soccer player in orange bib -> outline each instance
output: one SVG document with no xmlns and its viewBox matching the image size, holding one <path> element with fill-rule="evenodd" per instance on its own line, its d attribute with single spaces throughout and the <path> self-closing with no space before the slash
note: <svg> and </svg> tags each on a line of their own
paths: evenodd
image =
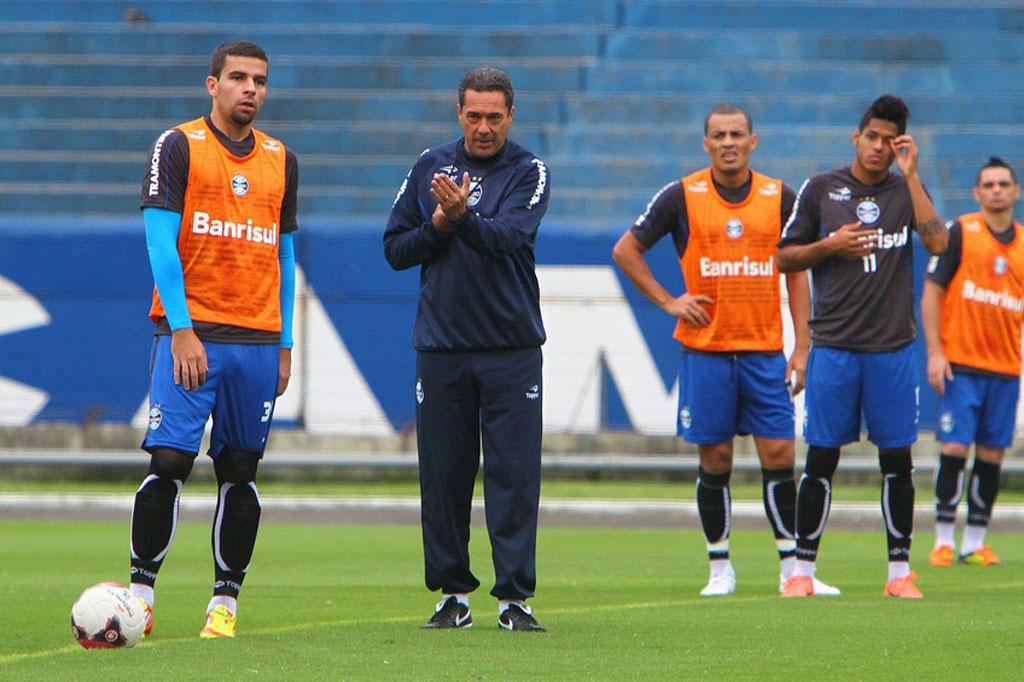
<svg viewBox="0 0 1024 682">
<path fill-rule="evenodd" d="M 213 101 L 210 114 L 167 130 L 157 139 L 149 156 L 141 193 L 148 253 L 155 283 L 150 317 L 156 326 L 151 369 L 149 424 L 142 447 L 151 455 L 149 474 L 136 492 L 131 521 L 131 590 L 147 603 L 147 635 L 151 629 L 155 579 L 175 534 L 179 494 L 197 456 L 207 419 L 214 418 L 209 450 L 218 483 L 218 502 L 212 534 L 215 580 L 202 638 L 233 637 L 236 629 L 237 598 L 254 548 L 261 508 L 254 478 L 270 429 L 275 399 L 284 392 L 290 378 L 295 269 L 292 233 L 296 229 L 297 163 L 294 155 L 279 141 L 251 127 L 267 95 L 268 63 L 266 54 L 256 43 L 236 41 L 223 44 L 213 52 L 206 88 Z"/>
<path fill-rule="evenodd" d="M 775 243 L 794 204 L 795 194 L 785 183 L 750 170 L 749 158 L 757 143 L 749 115 L 738 106 L 723 103 L 711 111 L 705 120 L 703 145 L 712 165 L 664 186 L 613 249 L 614 260 L 638 290 L 677 321 L 674 337 L 681 345 L 677 431 L 688 442 L 698 445 L 700 464 L 696 495 L 710 562 L 710 578 L 701 596 L 720 596 L 734 593 L 737 578 L 728 554 L 731 519 L 730 479 L 735 435 L 753 435 L 762 466 L 764 506 L 775 535 L 780 561 L 780 586 L 791 574 L 795 561 L 794 409 L 791 397 L 802 389 L 809 344 L 807 321 L 809 289 L 806 273 L 786 276 L 797 345 L 788 362 L 784 356 L 780 280 L 775 264 Z M 656 280 L 643 258 L 645 253 L 663 236 L 672 234 L 687 291 L 674 297 Z M 818 594 L 839 593 L 830 586 L 819 583 Z"/>
<path fill-rule="evenodd" d="M 998 490 L 1001 464 L 1007 447 L 1012 443 L 1020 386 L 1021 362 L 1021 327 L 1024 320 L 1024 244 L 1021 225 L 1013 220 L 1013 209 L 1021 191 L 1015 171 L 1001 159 L 993 157 L 979 170 L 973 192 L 981 211 L 963 215 L 949 225 L 949 247 L 945 254 L 931 259 L 920 305 L 928 353 L 928 381 L 941 396 L 938 438 L 941 444 L 938 473 L 935 480 L 936 508 L 936 542 L 930 557 L 931 566 L 950 566 L 956 558 L 954 536 L 957 504 L 964 493 L 964 471 L 971 443 L 975 443 L 975 460 L 967 488 L 968 515 L 959 550 L 959 561 L 981 567 L 1002 563 L 984 539 Z"/>
</svg>

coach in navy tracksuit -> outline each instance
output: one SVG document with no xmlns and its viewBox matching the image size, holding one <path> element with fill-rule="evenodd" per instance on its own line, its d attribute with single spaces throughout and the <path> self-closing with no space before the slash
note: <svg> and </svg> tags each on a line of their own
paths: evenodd
<svg viewBox="0 0 1024 682">
<path fill-rule="evenodd" d="M 421 265 L 419 302 L 414 336 L 418 367 L 415 388 L 426 585 L 444 594 L 426 628 L 468 627 L 472 622 L 467 595 L 480 585 L 470 570 L 468 547 L 472 495 L 483 441 L 486 514 L 496 578 L 491 594 L 499 599 L 499 626 L 509 630 L 541 630 L 524 600 L 534 594 L 542 419 L 542 344 L 545 340 L 534 257 L 535 235 L 549 202 L 549 174 L 542 160 L 506 139 L 514 114 L 512 84 L 498 69 L 482 68 L 467 73 L 460 82 L 457 112 L 464 138 L 422 153 L 399 190 L 384 236 L 386 258 L 396 271 Z"/>
</svg>

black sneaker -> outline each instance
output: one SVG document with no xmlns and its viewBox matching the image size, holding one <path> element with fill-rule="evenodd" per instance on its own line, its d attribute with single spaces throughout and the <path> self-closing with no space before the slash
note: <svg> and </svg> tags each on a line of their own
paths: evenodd
<svg viewBox="0 0 1024 682">
<path fill-rule="evenodd" d="M 501 628 L 511 631 L 529 631 L 546 632 L 546 629 L 540 625 L 532 615 L 532 609 L 520 603 L 513 602 L 500 614 L 498 623 Z"/>
<path fill-rule="evenodd" d="M 426 628 L 464 628 L 472 626 L 472 616 L 468 606 L 460 604 L 455 596 L 448 596 L 438 603 L 434 614 L 427 623 L 422 626 Z"/>
</svg>

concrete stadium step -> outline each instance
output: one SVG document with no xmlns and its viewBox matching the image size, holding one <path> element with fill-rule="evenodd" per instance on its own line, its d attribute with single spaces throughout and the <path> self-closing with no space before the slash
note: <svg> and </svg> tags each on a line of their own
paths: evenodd
<svg viewBox="0 0 1024 682">
<path fill-rule="evenodd" d="M 883 91 L 861 94 L 839 93 L 727 93 L 723 92 L 691 93 L 647 93 L 643 92 L 587 94 L 565 98 L 565 123 L 628 123 L 683 126 L 689 124 L 697 134 L 701 132 L 705 116 L 715 106 L 726 101 L 741 105 L 751 114 L 756 130 L 765 125 L 784 126 L 840 126 L 852 131 L 869 103 Z M 944 96 L 916 94 L 905 98 L 911 111 L 911 128 L 924 124 L 955 124 L 977 121 L 983 112 L 985 122 L 995 125 L 1019 124 L 1024 99 L 1005 91 L 996 91 Z"/>
<path fill-rule="evenodd" d="M 886 92 L 894 92 L 906 97 L 944 95 L 951 96 L 974 92 L 997 91 L 1004 88 L 1006 83 L 1024 78 L 1024 68 L 1018 64 L 982 69 L 960 64 L 920 64 L 910 63 L 821 61 L 810 63 L 804 61 L 778 62 L 731 60 L 710 63 L 702 60 L 650 60 L 631 62 L 621 61 L 586 67 L 586 90 L 590 92 L 630 92 L 659 93 L 710 92 L 729 93 L 733 96 L 763 92 L 812 94 L 824 92 L 861 93 L 866 98 Z"/>
<path fill-rule="evenodd" d="M 627 27 L 670 29 L 715 28 L 727 30 L 745 29 L 834 30 L 851 36 L 876 31 L 881 27 L 905 27 L 914 31 L 967 31 L 988 30 L 1015 31 L 1024 26 L 1024 18 L 1016 2 L 975 0 L 890 0 L 842 0 L 811 2 L 783 1 L 767 3 L 756 0 L 649 0 L 623 3 L 622 24 Z"/>
<path fill-rule="evenodd" d="M 1024 68 L 1017 63 L 996 68 L 977 68 L 973 66 L 875 62 L 775 62 L 732 60 L 711 63 L 692 60 L 667 60 L 621 61 L 599 64 L 592 58 L 529 57 L 503 59 L 502 64 L 520 91 L 660 94 L 665 93 L 730 93 L 730 97 L 766 92 L 814 94 L 835 91 L 867 97 L 882 92 L 895 92 L 907 97 L 961 96 L 973 92 L 994 92 L 1005 88 L 1005 83 L 1024 79 Z M 0 82 L 10 86 L 149 86 L 167 83 L 202 83 L 207 71 L 207 59 L 201 56 L 91 55 L 21 53 L 0 55 Z M 467 69 L 464 59 L 439 58 L 426 61 L 390 58 L 293 56 L 276 59 L 272 75 L 273 87 L 396 89 L 453 89 Z"/>
<path fill-rule="evenodd" d="M 340 2 L 325 0 L 249 0 L 243 9 L 233 0 L 177 0 L 170 2 L 155 0 L 133 0 L 129 5 L 139 10 L 154 24 L 182 24 L 221 23 L 233 26 L 232 35 L 238 35 L 238 21 L 244 21 L 247 13 L 255 21 L 266 24 L 405 24 L 450 27 L 508 26 L 515 27 L 555 24 L 609 26 L 616 22 L 618 2 L 611 0 L 562 0 L 558 2 L 539 0 L 447 0 L 442 8 L 429 0 L 347 0 Z M 7 22 L 67 22 L 102 23 L 121 22 L 128 3 L 117 0 L 98 0 L 70 2 L 57 0 L 5 0 L 3 4 L 3 20 Z"/>
<path fill-rule="evenodd" d="M 114 183 L 106 182 L 77 183 L 65 182 L 0 182 L 0 213 L 55 218 L 84 216 L 105 219 L 137 219 L 141 181 Z M 664 182 L 660 180 L 648 185 L 637 184 L 627 188 L 561 187 L 554 196 L 545 219 L 547 225 L 556 222 L 573 232 L 609 234 L 619 234 L 629 226 Z M 383 226 L 394 200 L 395 188 L 358 185 L 318 185 L 311 182 L 301 186 L 299 222 L 323 216 L 334 222 L 349 216 L 369 216 Z M 933 189 L 932 195 L 941 216 L 951 218 L 975 208 L 968 191 L 947 192 Z"/>
<path fill-rule="evenodd" d="M 887 27 L 879 25 L 857 35 L 857 40 L 848 40 L 849 32 L 816 27 L 805 30 L 735 29 L 724 31 L 719 28 L 687 29 L 668 31 L 649 28 L 616 30 L 608 34 L 605 57 L 608 61 L 636 59 L 701 59 L 806 60 L 925 62 L 996 62 L 1011 63 L 1024 58 L 1024 43 L 1016 33 L 972 32 L 954 31 L 947 27 L 926 31 L 898 26 Z"/>
<path fill-rule="evenodd" d="M 149 166 L 144 155 L 105 151 L 99 159 L 90 151 L 42 151 L 12 152 L 0 150 L 0 183 L 7 182 L 89 183 L 101 178 L 106 183 L 138 183 L 140 191 Z M 318 184 L 350 184 L 355 182 L 390 187 L 395 193 L 415 160 L 415 153 L 401 159 L 370 156 L 351 157 L 322 154 L 305 154 L 299 159 L 303 193 L 307 179 Z"/>
<path fill-rule="evenodd" d="M 0 119 L 38 120 L 67 118 L 69 114 L 81 119 L 150 119 L 174 125 L 210 112 L 210 98 L 198 81 L 195 86 L 161 87 L 157 86 L 127 87 L 0 86 Z M 368 121 L 413 122 L 417 124 L 447 123 L 456 129 L 457 82 L 445 88 L 434 90 L 390 90 L 283 88 L 271 87 L 266 103 L 260 114 L 257 127 L 273 127 L 277 122 L 288 123 L 307 121 L 312 125 L 319 123 Z M 517 91 L 515 128 L 524 123 L 559 123 L 565 121 L 567 104 L 561 95 Z"/>
<path fill-rule="evenodd" d="M 118 182 L 141 181 L 145 163 L 145 151 L 155 138 L 158 128 L 145 127 L 152 138 L 129 154 L 115 149 L 90 146 L 83 148 L 47 148 L 43 145 L 16 149 L 0 149 L 0 181 L 13 182 Z M 675 152 L 666 146 L 660 153 L 647 155 L 600 153 L 588 155 L 565 153 L 544 156 L 558 188 L 581 187 L 661 186 L 684 173 L 708 165 L 707 157 L 700 154 L 698 137 L 693 136 Z M 310 144 L 308 135 L 297 135 L 284 131 L 276 131 L 299 155 L 303 177 L 325 184 L 347 184 L 357 181 L 369 185 L 398 186 L 414 160 L 416 153 L 393 148 L 387 155 L 366 149 L 356 152 L 338 149 L 334 154 L 326 144 L 316 148 L 292 144 L 290 140 Z M 846 156 L 773 155 L 763 152 L 758 154 L 755 165 L 761 172 L 782 178 L 797 188 L 804 178 L 847 162 Z M 931 188 L 971 188 L 978 167 L 988 157 L 972 156 L 969 160 L 954 166 L 941 160 L 923 163 L 926 181 Z M 106 140 L 120 131 L 94 130 L 74 134 L 94 142 Z M 392 135 L 389 131 L 368 126 L 354 126 L 352 135 Z M 141 143 L 144 133 L 132 131 Z M 323 137 L 313 134 L 312 143 Z M 801 147 L 805 142 L 796 142 L 792 147 Z"/>
<path fill-rule="evenodd" d="M 506 29 L 390 26 L 379 24 L 368 30 L 366 26 L 340 25 L 282 25 L 246 27 L 247 39 L 257 41 L 267 52 L 272 67 L 285 56 L 308 56 L 353 57 L 368 56 L 420 58 L 430 57 L 467 59 L 466 69 L 473 67 L 471 59 L 559 56 L 574 58 L 599 55 L 607 33 L 605 29 L 559 25 L 522 27 Z M 209 55 L 218 44 L 235 36 L 238 29 L 232 25 L 172 25 L 150 24 L 135 26 L 120 24 L 83 25 L 67 24 L 58 28 L 48 24 L 0 24 L 4 39 L 0 44 L 0 54 L 21 53 L 105 54 L 145 54 L 155 58 L 162 55 Z"/>
<path fill-rule="evenodd" d="M 148 57 L 144 55 L 20 55 L 0 55 L 0 83 L 11 85 L 125 86 L 194 83 L 201 86 L 208 72 L 208 58 L 183 56 Z M 371 58 L 292 57 L 276 59 L 270 82 L 277 87 L 399 89 L 447 88 L 454 89 L 467 69 L 464 59 L 402 60 Z M 585 65 L 589 58 L 573 59 L 550 57 L 504 61 L 503 66 L 517 88 L 527 91 L 571 91 L 582 88 Z"/>
<path fill-rule="evenodd" d="M 522 123 L 598 124 L 607 123 L 687 127 L 699 136 L 707 112 L 723 101 L 733 101 L 749 110 L 758 133 L 762 126 L 836 126 L 850 130 L 855 127 L 864 108 L 877 95 L 825 95 L 817 93 L 767 93 L 726 95 L 721 93 L 607 93 L 597 94 L 524 91 L 517 88 L 516 127 Z M 30 86 L 0 85 L 0 119 L 66 118 L 70 112 L 78 118 L 129 118 L 162 120 L 171 126 L 209 111 L 209 98 L 198 82 L 193 86 Z M 266 127 L 271 121 L 300 122 L 409 121 L 419 123 L 454 123 L 455 84 L 432 90 L 412 90 L 272 87 L 259 121 Z M 981 111 L 987 124 L 1002 126 L 1019 124 L 1024 97 L 1006 91 L 958 96 L 914 96 L 906 98 L 911 109 L 911 126 L 960 124 L 965 121 L 977 121 Z"/>
<path fill-rule="evenodd" d="M 549 156 L 545 161 L 550 169 L 556 191 L 560 193 L 563 188 L 611 188 L 653 186 L 656 190 L 665 184 L 677 180 L 687 173 L 709 165 L 708 157 L 699 152 L 699 140 L 684 153 L 674 154 L 668 152 L 658 155 L 606 154 L 594 155 L 558 154 Z M 765 157 L 758 156 L 754 168 L 776 177 L 803 178 L 818 171 L 821 162 L 817 159 L 802 157 L 797 158 Z M 636 213 L 643 209 L 642 205 L 636 207 Z"/>
<path fill-rule="evenodd" d="M 661 128 L 653 129 L 628 125 L 602 124 L 598 125 L 568 127 L 562 134 L 551 138 L 549 156 L 576 154 L 652 155 L 697 152 L 701 149 L 700 129 Z M 810 149 L 818 159 L 846 159 L 852 153 L 851 128 L 827 127 L 791 127 L 759 126 L 759 143 L 757 153 L 759 159 L 775 156 L 807 156 Z"/>
<path fill-rule="evenodd" d="M 133 182 L 96 182 L 82 183 L 60 182 L 0 182 L 0 212 L 36 215 L 80 215 L 119 217 L 137 216 L 141 190 L 141 180 Z M 611 231 L 620 232 L 644 206 L 657 187 L 640 188 L 625 191 L 588 188 L 565 188 L 559 192 L 558 199 L 549 206 L 548 216 L 577 220 L 601 220 L 613 226 Z M 300 216 L 332 215 L 336 218 L 347 214 L 378 216 L 383 226 L 393 202 L 397 186 L 377 187 L 358 185 L 320 185 L 309 182 L 302 185 L 300 201 Z"/>
<path fill-rule="evenodd" d="M 273 63 L 284 55 L 447 57 L 478 57 L 600 56 L 608 60 L 633 59 L 709 59 L 895 61 L 903 62 L 982 61 L 1010 62 L 1024 58 L 1024 45 L 1015 34 L 982 32 L 878 30 L 858 36 L 858 41 L 844 41 L 845 32 L 814 29 L 805 31 L 690 29 L 679 31 L 595 28 L 558 25 L 502 28 L 457 28 L 377 24 L 369 32 L 365 26 L 336 24 L 255 26 L 245 34 L 265 47 Z M 0 24 L 6 40 L 0 43 L 0 53 L 141 54 L 207 54 L 220 42 L 236 35 L 234 25 L 100 24 Z"/>
<path fill-rule="evenodd" d="M 407 157 L 410 165 L 423 150 L 458 138 L 461 134 L 454 122 L 411 126 L 405 123 L 280 123 L 264 126 L 265 132 L 280 139 L 299 154 L 332 152 L 365 155 L 378 154 L 386 156 Z M 160 121 L 112 121 L 66 120 L 60 128 L 46 128 L 47 121 L 22 121 L 16 120 L 0 120 L 0 149 L 15 150 L 95 150 L 100 151 L 121 150 L 127 154 L 137 153 L 141 160 L 168 124 Z M 557 126 L 523 124 L 517 126 L 515 140 L 543 158 L 548 136 Z"/>
<path fill-rule="evenodd" d="M 654 129 L 628 124 L 606 123 L 602 124 L 566 126 L 560 134 L 551 136 L 548 156 L 575 154 L 591 155 L 604 154 L 649 154 L 656 155 L 694 153 L 700 150 L 701 129 L 666 127 Z M 852 155 L 852 134 L 856 127 L 855 121 L 847 126 L 773 125 L 755 126 L 760 138 L 755 158 L 785 157 L 810 158 L 846 163 Z M 989 149 L 1005 154 L 1024 147 L 1024 129 L 1018 126 L 992 126 L 973 123 L 968 125 L 950 126 L 917 125 L 910 130 L 920 142 L 922 159 L 932 161 L 951 152 L 958 154 L 970 151 L 972 157 Z"/>
</svg>

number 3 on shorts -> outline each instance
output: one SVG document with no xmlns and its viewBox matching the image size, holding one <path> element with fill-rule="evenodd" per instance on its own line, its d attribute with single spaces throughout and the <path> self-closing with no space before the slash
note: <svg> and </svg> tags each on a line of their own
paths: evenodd
<svg viewBox="0 0 1024 682">
<path fill-rule="evenodd" d="M 271 413 L 273 406 L 273 401 L 265 401 L 263 404 L 264 411 L 260 421 L 263 423 L 270 421 Z"/>
</svg>

